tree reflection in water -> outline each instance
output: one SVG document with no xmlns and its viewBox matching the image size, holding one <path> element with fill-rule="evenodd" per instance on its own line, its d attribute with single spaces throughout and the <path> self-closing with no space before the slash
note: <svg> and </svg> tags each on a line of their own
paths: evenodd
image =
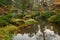
<svg viewBox="0 0 60 40">
<path fill-rule="evenodd" d="M 38 25 L 38 28 L 35 29 L 34 32 L 32 31 L 32 32 L 24 32 L 24 34 L 23 35 L 19 33 L 16 36 L 13 37 L 13 40 L 43 40 L 43 36 L 42 33 Z M 56 33 L 55 34 L 53 30 L 48 29 L 47 28 L 44 30 L 44 33 L 45 33 L 45 40 L 60 40 L 60 36 L 57 34 Z M 28 31 L 30 31 L 34 29 L 34 27 Z M 37 34 L 36 31 L 38 29 Z M 39 28 L 39 29 L 38 28 Z M 25 29 L 26 30 L 26 29 Z"/>
</svg>

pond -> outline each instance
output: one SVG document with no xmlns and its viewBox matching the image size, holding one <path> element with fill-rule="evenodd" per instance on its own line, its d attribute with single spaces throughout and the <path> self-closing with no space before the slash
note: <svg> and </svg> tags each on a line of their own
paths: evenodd
<svg viewBox="0 0 60 40">
<path fill-rule="evenodd" d="M 22 31 L 16 35 L 13 35 L 13 37 L 12 40 L 60 40 L 60 35 L 59 35 L 59 31 L 58 30 L 59 28 L 54 27 L 54 26 L 48 23 L 43 22 L 43 23 L 38 23 L 38 24 L 35 24 L 32 26 L 28 28 L 21 29 Z M 44 25 L 45 24 L 45 25 Z M 43 27 L 44 26 L 44 27 Z"/>
</svg>

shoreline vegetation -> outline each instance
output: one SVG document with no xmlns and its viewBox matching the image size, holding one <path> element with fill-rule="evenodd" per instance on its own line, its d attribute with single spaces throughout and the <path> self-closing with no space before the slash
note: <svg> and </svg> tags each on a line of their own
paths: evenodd
<svg viewBox="0 0 60 40">
<path fill-rule="evenodd" d="M 44 0 L 40 1 L 39 0 L 37 1 L 37 0 L 0 0 L 0 40 L 12 40 L 12 36 L 17 34 L 17 33 L 20 33 L 23 34 L 25 32 L 27 33 L 27 31 L 32 33 L 33 32 L 34 33 L 35 29 L 34 28 L 36 28 L 37 31 L 37 28 L 36 27 L 37 27 L 38 24 L 40 24 L 41 26 L 41 30 L 44 31 L 44 28 L 46 24 L 49 25 L 49 24 L 52 24 L 57 31 L 59 35 L 60 34 L 60 31 L 59 32 L 60 28 L 59 27 L 60 26 L 60 4 L 53 4 L 52 2 L 54 1 L 51 1 L 51 0 L 44 2 Z M 29 30 L 31 29 L 31 31 L 28 31 Z M 24 31 L 24 30 L 27 30 L 27 31 Z M 51 2 L 52 4 L 50 4 Z M 33 31 L 32 29 L 34 29 Z M 35 26 L 37 26 L 35 27 Z M 33 27 L 33 28 L 32 27 Z"/>
</svg>

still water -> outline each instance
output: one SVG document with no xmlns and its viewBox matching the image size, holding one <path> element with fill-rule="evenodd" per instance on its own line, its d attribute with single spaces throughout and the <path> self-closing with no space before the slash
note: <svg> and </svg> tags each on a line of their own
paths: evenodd
<svg viewBox="0 0 60 40">
<path fill-rule="evenodd" d="M 13 35 L 13 39 L 12 40 L 60 40 L 60 35 L 58 34 L 58 32 L 56 33 L 54 32 L 54 30 L 50 30 L 53 29 L 53 27 L 49 29 L 49 28 L 45 27 L 45 30 L 43 32 L 41 32 L 41 28 L 40 28 L 40 25 L 37 25 L 37 27 L 36 26 L 32 27 L 31 29 L 29 28 L 29 29 L 23 29 L 24 33 L 22 34 L 22 33 L 19 33 L 17 35 Z M 44 32 L 44 36 L 43 36 L 43 32 Z M 45 36 L 45 37 L 44 36 Z M 45 39 L 44 39 L 45 38 Z"/>
</svg>

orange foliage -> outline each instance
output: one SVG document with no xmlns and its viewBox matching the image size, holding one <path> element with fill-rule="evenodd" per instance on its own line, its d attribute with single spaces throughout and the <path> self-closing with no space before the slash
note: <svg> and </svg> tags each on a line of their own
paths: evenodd
<svg viewBox="0 0 60 40">
<path fill-rule="evenodd" d="M 53 0 L 56 2 L 60 2 L 60 0 Z"/>
<path fill-rule="evenodd" d="M 6 12 L 6 9 L 1 7 L 0 8 L 0 15 L 3 14 L 7 13 Z"/>
</svg>

